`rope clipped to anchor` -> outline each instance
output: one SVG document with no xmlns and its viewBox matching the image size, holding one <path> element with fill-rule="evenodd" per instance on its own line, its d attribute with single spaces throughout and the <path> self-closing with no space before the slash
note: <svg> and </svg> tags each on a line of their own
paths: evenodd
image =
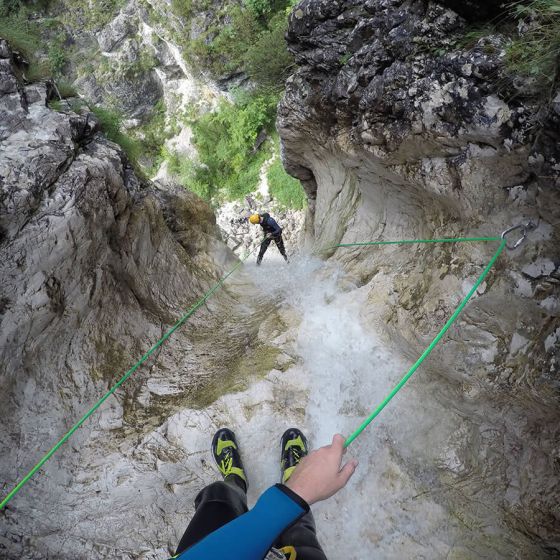
<svg viewBox="0 0 560 560">
<path fill-rule="evenodd" d="M 428 347 L 395 387 L 383 401 L 345 441 L 345 447 L 351 444 L 366 428 L 400 390 L 431 352 L 457 318 L 469 300 L 476 291 L 506 246 L 510 250 L 517 248 L 526 238 L 528 232 L 536 226 L 529 222 L 508 229 L 499 237 L 464 238 L 448 239 L 385 241 L 343 244 L 334 247 L 345 247 L 369 245 L 377 245 L 454 242 L 495 241 L 501 240 L 500 246 L 467 295 L 459 305 L 456 310 Z M 238 263 L 198 300 L 108 391 L 91 407 L 39 461 L 7 495 L 0 503 L 0 511 L 4 508 L 22 488 L 87 419 L 143 364 L 172 336 L 199 308 L 203 306 L 224 283 L 260 246 L 259 244 L 240 259 Z M 507 237 L 509 233 L 521 229 L 521 237 L 510 247 Z"/>
<path fill-rule="evenodd" d="M 420 243 L 445 242 L 486 241 L 501 241 L 497 250 L 471 289 L 458 306 L 455 311 L 422 354 L 392 390 L 352 434 L 345 440 L 344 447 L 348 447 L 380 413 L 402 388 L 433 350 L 456 320 L 463 309 L 482 283 L 505 248 L 513 250 L 520 246 L 526 238 L 528 232 L 536 226 L 531 222 L 514 226 L 504 231 L 500 237 L 466 238 L 431 240 L 414 240 L 379 242 L 344 244 L 337 245 L 336 247 L 346 247 L 360 245 L 376 245 Z M 512 246 L 508 244 L 507 234 L 519 229 L 523 230 L 521 236 Z"/>
</svg>

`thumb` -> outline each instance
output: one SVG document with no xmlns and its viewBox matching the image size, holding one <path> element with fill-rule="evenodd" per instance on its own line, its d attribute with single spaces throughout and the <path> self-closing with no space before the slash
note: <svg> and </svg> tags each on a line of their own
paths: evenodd
<svg viewBox="0 0 560 560">
<path fill-rule="evenodd" d="M 357 460 L 351 460 L 340 470 L 339 475 L 339 479 L 342 484 L 341 487 L 345 486 L 357 468 L 358 462 Z"/>
</svg>

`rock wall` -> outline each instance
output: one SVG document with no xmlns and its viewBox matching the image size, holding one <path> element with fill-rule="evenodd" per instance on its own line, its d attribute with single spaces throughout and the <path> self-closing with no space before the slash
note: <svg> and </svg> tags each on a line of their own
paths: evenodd
<svg viewBox="0 0 560 560">
<path fill-rule="evenodd" d="M 481 500 L 505 517 L 512 531 L 527 534 L 547 552 L 560 550 L 559 503 L 560 299 L 560 203 L 558 174 L 560 161 L 558 95 L 546 110 L 528 85 L 510 75 L 504 63 L 505 36 L 494 35 L 481 38 L 472 48 L 461 47 L 466 21 L 441 3 L 406 0 L 303 0 L 292 12 L 287 40 L 299 66 L 288 82 L 278 119 L 286 170 L 302 181 L 310 200 L 310 234 L 316 249 L 341 262 L 359 286 L 368 286 L 370 296 L 362 314 L 385 333 L 387 343 L 412 362 L 435 335 L 492 256 L 495 245 L 475 244 L 324 250 L 334 244 L 358 241 L 465 236 L 496 235 L 510 226 L 532 219 L 537 226 L 521 249 L 505 253 L 459 321 L 413 383 L 438 388 L 425 396 L 457 411 L 464 417 L 464 428 L 448 441 L 441 441 L 442 463 L 430 466 L 449 489 L 459 511 L 465 512 Z M 497 514 L 478 511 L 477 515 L 491 528 Z"/>
<path fill-rule="evenodd" d="M 88 8 L 71 1 L 60 0 L 49 5 L 48 17 L 54 18 L 62 28 L 68 45 L 67 62 L 64 68 L 65 77 L 72 81 L 82 96 L 94 103 L 119 109 L 127 117 L 129 126 L 136 126 L 149 120 L 158 101 L 163 100 L 172 126 L 187 105 L 194 104 L 213 103 L 213 98 L 217 95 L 216 88 L 198 72 L 187 67 L 182 54 L 177 46 L 177 39 L 184 31 L 182 21 L 172 14 L 167 2 L 135 0 L 124 2 L 119 10 L 103 5 L 96 6 L 104 15 L 96 20 Z"/>
<path fill-rule="evenodd" d="M 54 94 L 51 82 L 22 85 L 19 67 L 6 42 L 0 41 L 0 381 L 3 400 L 0 429 L 2 497 L 103 393 L 237 260 L 222 242 L 210 207 L 196 196 L 173 186 L 163 190 L 138 179 L 118 146 L 104 139 L 93 114 L 50 110 L 48 102 Z M 255 352 L 270 356 L 272 369 L 277 350 L 269 352 L 257 335 L 264 312 L 257 299 L 239 306 L 237 292 L 244 281 L 238 274 L 173 337 L 173 342 L 152 358 L 71 439 L 1 513 L 0 554 L 3 558 L 140 558 L 169 557 L 195 495 L 185 498 L 180 489 L 186 475 L 171 475 L 169 469 L 184 460 L 187 450 L 166 441 L 165 419 L 180 409 L 204 407 L 246 376 Z M 230 321 L 224 325 L 223 306 L 227 306 Z M 137 524 L 129 521 L 132 510 L 139 514 Z"/>
</svg>

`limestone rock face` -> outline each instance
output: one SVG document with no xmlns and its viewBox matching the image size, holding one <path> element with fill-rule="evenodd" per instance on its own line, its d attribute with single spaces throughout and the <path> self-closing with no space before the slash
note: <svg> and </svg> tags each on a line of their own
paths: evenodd
<svg viewBox="0 0 560 560">
<path fill-rule="evenodd" d="M 495 244 L 419 245 L 383 248 L 326 249 L 337 243 L 378 240 L 497 235 L 509 226 L 532 220 L 537 226 L 518 250 L 505 253 L 459 321 L 416 379 L 417 384 L 437 382 L 438 391 L 426 396 L 464 415 L 464 432 L 442 443 L 442 463 L 433 466 L 433 478 L 449 485 L 460 510 L 482 518 L 492 527 L 492 513 L 481 513 L 474 504 L 481 499 L 506 519 L 512 532 L 525 532 L 545 550 L 559 550 L 558 509 L 560 486 L 558 471 L 560 350 L 557 337 L 560 327 L 559 134 L 556 98 L 548 109 L 530 95 L 532 88 L 509 75 L 503 63 L 506 38 L 498 35 L 483 37 L 470 49 L 460 47 L 466 20 L 442 4 L 409 0 L 303 0 L 292 12 L 287 40 L 299 66 L 287 84 L 278 119 L 286 170 L 302 181 L 310 200 L 311 235 L 317 249 L 340 261 L 359 286 L 369 289 L 367 316 L 411 360 L 421 353 L 475 281 L 495 249 Z"/>
<path fill-rule="evenodd" d="M 233 253 L 222 243 L 211 209 L 199 197 L 169 186 L 165 191 L 138 179 L 118 146 L 104 139 L 92 114 L 52 110 L 48 106 L 52 86 L 47 82 L 23 86 L 6 42 L 0 41 L 0 382 L 3 399 L 0 429 L 2 497 L 104 392 L 226 271 L 236 263 Z M 251 304 L 245 304 L 240 318 L 232 295 L 222 289 L 173 339 L 173 343 L 150 359 L 55 456 L 1 513 L 0 555 L 4 558 L 46 558 L 169 557 L 194 496 L 180 502 L 169 485 L 165 511 L 157 505 L 171 469 L 185 452 L 176 447 L 166 452 L 164 419 L 186 406 L 200 408 L 220 395 L 256 344 L 260 316 L 253 317 Z M 130 523 L 131 510 L 146 516 L 146 542 L 156 538 L 154 547 L 138 541 L 139 525 Z M 223 304 L 233 320 L 224 334 L 218 327 Z M 109 509 L 102 508 L 109 487 L 115 491 Z M 174 477 L 173 485 L 182 484 L 184 475 Z M 124 552 L 142 549 L 146 556 Z M 213 346 L 212 359 L 208 355 L 208 344 Z M 235 290 L 233 278 L 227 290 Z"/>
<path fill-rule="evenodd" d="M 127 125 L 136 126 L 148 122 L 153 114 L 154 106 L 159 102 L 165 105 L 168 126 L 173 126 L 186 108 L 191 108 L 201 105 L 212 105 L 214 97 L 220 94 L 217 86 L 209 79 L 186 65 L 185 58 L 186 52 L 178 47 L 197 35 L 196 29 L 189 29 L 189 25 L 201 25 L 202 29 L 218 24 L 219 3 L 200 13 L 193 9 L 190 21 L 177 17 L 166 0 L 129 0 L 117 3 L 120 8 L 111 15 L 111 6 L 107 5 L 97 8 L 105 12 L 106 21 L 93 21 L 88 7 L 62 0 L 49 5 L 48 14 L 54 16 L 64 27 L 68 42 L 73 46 L 72 55 L 65 69 L 69 78 L 82 96 L 94 103 L 120 110 L 128 120 Z M 229 76 L 221 76 L 217 83 L 227 83 Z M 83 26 L 84 17 L 89 21 L 89 25 Z"/>
</svg>

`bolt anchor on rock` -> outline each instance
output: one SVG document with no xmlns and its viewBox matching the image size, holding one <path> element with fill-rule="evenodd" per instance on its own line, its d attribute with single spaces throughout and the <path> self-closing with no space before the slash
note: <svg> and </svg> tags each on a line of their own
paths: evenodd
<svg viewBox="0 0 560 560">
<path fill-rule="evenodd" d="M 536 225 L 530 220 L 525 223 L 519 224 L 502 231 L 501 238 L 507 241 L 508 239 L 507 235 L 516 230 L 520 230 L 520 237 L 512 244 L 506 242 L 506 248 L 509 250 L 514 250 L 520 246 L 526 239 L 528 233 L 536 228 Z"/>
</svg>

